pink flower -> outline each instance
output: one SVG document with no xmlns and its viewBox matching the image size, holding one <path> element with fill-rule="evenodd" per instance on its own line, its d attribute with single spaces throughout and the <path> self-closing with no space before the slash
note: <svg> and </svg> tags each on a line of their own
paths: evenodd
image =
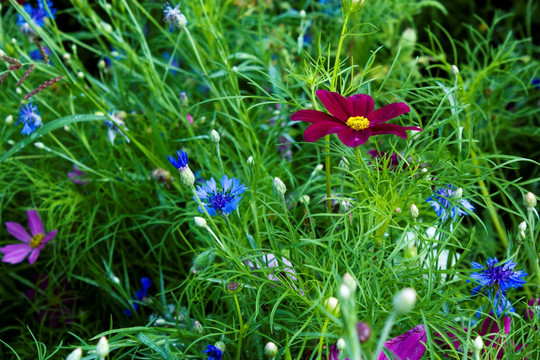
<svg viewBox="0 0 540 360">
<path fill-rule="evenodd" d="M 423 131 L 417 127 L 404 127 L 393 124 L 385 124 L 388 121 L 411 110 L 405 103 L 392 103 L 374 111 L 374 100 L 370 95 L 358 94 L 344 98 L 341 94 L 319 89 L 316 94 L 330 114 L 314 110 L 299 110 L 291 116 L 291 120 L 308 122 L 312 124 L 304 131 L 304 141 L 314 142 L 326 135 L 336 133 L 341 141 L 349 147 L 356 147 L 365 143 L 370 136 L 385 134 L 394 134 L 407 140 L 407 134 L 405 130 Z"/>
<path fill-rule="evenodd" d="M 33 264 L 37 259 L 40 252 L 46 244 L 55 237 L 57 230 L 53 230 L 47 234 L 45 234 L 42 222 L 36 210 L 27 210 L 28 220 L 28 225 L 30 229 L 31 237 L 27 232 L 20 224 L 13 222 L 6 222 L 5 224 L 8 232 L 23 243 L 21 244 L 13 244 L 0 248 L 0 252 L 4 254 L 2 261 L 8 263 L 15 264 L 21 262 L 30 254 L 28 259 L 30 264 Z"/>
<path fill-rule="evenodd" d="M 73 165 L 73 172 L 68 172 L 67 174 L 71 181 L 75 184 L 81 185 L 85 185 L 89 183 L 90 182 L 86 177 L 86 173 L 79 169 L 78 165 Z"/>
<path fill-rule="evenodd" d="M 405 360 L 419 360 L 423 355 L 426 349 L 425 346 L 427 339 L 426 331 L 424 325 L 419 325 L 405 333 L 390 340 L 385 343 L 384 347 L 389 350 L 393 354 L 395 354 L 394 359 Z M 388 360 L 387 356 L 383 353 L 379 356 L 378 360 Z"/>
</svg>

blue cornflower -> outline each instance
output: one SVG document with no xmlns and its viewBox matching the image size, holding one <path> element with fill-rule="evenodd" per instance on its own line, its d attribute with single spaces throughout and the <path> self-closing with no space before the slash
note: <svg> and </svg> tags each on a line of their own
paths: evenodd
<svg viewBox="0 0 540 360">
<path fill-rule="evenodd" d="M 144 277 L 140 279 L 140 280 L 142 287 L 141 289 L 135 292 L 135 296 L 132 297 L 132 301 L 133 300 L 143 301 L 148 295 L 148 290 L 152 283 L 151 281 L 148 277 Z M 138 311 L 139 307 L 139 304 L 140 303 L 136 302 L 132 304 L 135 311 Z M 129 316 L 132 316 L 132 312 L 128 309 L 124 309 L 124 313 Z"/>
<path fill-rule="evenodd" d="M 218 191 L 216 182 L 213 177 L 202 186 L 197 186 L 197 194 L 203 204 L 209 215 L 214 216 L 217 214 L 221 215 L 225 214 L 227 215 L 238 207 L 239 202 L 242 197 L 240 196 L 247 188 L 236 179 L 234 178 L 228 178 L 225 174 L 220 181 L 223 189 Z M 203 209 L 199 205 L 199 211 L 203 213 Z"/>
<path fill-rule="evenodd" d="M 163 59 L 167 62 L 171 61 L 170 62 L 170 68 L 169 73 L 170 71 L 171 75 L 176 75 L 177 71 L 175 69 L 180 67 L 180 63 L 176 57 L 172 58 L 172 61 L 171 58 L 171 54 L 168 52 L 164 52 L 162 53 Z"/>
<path fill-rule="evenodd" d="M 39 49 L 35 49 L 29 53 L 30 58 L 33 60 L 44 60 Z M 44 46 L 43 48 L 44 52 L 46 55 L 50 55 L 51 53 L 50 49 L 48 47 Z"/>
<path fill-rule="evenodd" d="M 45 18 L 49 17 L 53 19 L 55 18 L 56 9 L 53 8 L 52 0 L 47 0 L 46 3 L 42 0 L 38 0 L 38 7 L 34 8 L 29 4 L 24 4 L 24 10 L 30 17 L 35 26 L 42 27 L 45 23 Z M 16 24 L 24 34 L 30 35 L 34 33 L 33 29 L 30 26 L 22 16 L 19 13 L 18 15 Z"/>
<path fill-rule="evenodd" d="M 517 264 L 511 259 L 503 265 L 497 266 L 498 261 L 497 258 L 488 258 L 486 268 L 484 265 L 474 262 L 471 263 L 474 269 L 481 269 L 482 271 L 471 274 L 471 278 L 480 284 L 471 291 L 476 294 L 481 288 L 486 287 L 494 291 L 502 291 L 503 295 L 506 294 L 507 289 L 521 287 L 525 282 L 524 278 L 528 275 L 523 270 L 518 271 L 514 270 Z"/>
<path fill-rule="evenodd" d="M 171 33 L 176 28 L 185 28 L 188 23 L 186 18 L 180 10 L 180 3 L 173 8 L 168 2 L 165 2 L 163 11 L 164 15 L 164 21 L 169 23 Z"/>
<path fill-rule="evenodd" d="M 439 218 L 443 221 L 448 220 L 449 213 L 453 220 L 456 220 L 458 216 L 468 215 L 468 213 L 461 208 L 462 207 L 471 212 L 473 212 L 475 208 L 469 201 L 458 196 L 454 200 L 452 197 L 456 196 L 456 189 L 453 185 L 448 185 L 444 188 L 438 188 L 433 195 L 425 201 L 430 204 L 436 212 Z M 461 207 L 454 205 L 457 201 Z"/>
<path fill-rule="evenodd" d="M 222 352 L 219 348 L 212 345 L 207 345 L 207 350 L 206 350 L 203 352 L 209 355 L 208 360 L 221 360 L 222 358 Z"/>
<path fill-rule="evenodd" d="M 188 157 L 187 153 L 181 150 L 177 150 L 177 157 L 167 155 L 167 157 L 170 162 L 175 168 L 180 169 L 178 170 L 183 169 L 188 166 Z"/>
<path fill-rule="evenodd" d="M 29 135 L 42 125 L 42 122 L 39 110 L 35 104 L 30 103 L 26 105 L 23 105 L 20 109 L 20 113 L 17 121 L 15 125 L 17 125 L 20 123 L 24 124 L 22 129 L 21 134 L 25 135 Z"/>
<path fill-rule="evenodd" d="M 341 7 L 341 0 L 318 0 L 319 4 L 323 6 L 323 12 L 328 15 L 335 15 L 340 11 Z"/>
<path fill-rule="evenodd" d="M 534 78 L 531 83 L 532 83 L 532 84 L 535 88 L 536 90 L 540 90 L 540 78 Z"/>
</svg>

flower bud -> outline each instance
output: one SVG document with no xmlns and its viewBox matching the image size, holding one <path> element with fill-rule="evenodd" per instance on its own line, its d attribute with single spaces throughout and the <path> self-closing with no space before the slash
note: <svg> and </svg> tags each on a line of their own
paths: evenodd
<svg viewBox="0 0 540 360">
<path fill-rule="evenodd" d="M 346 343 L 344 339 L 343 338 L 339 338 L 336 344 L 337 349 L 340 351 L 344 351 L 346 348 Z"/>
<path fill-rule="evenodd" d="M 306 16 L 306 12 L 305 10 L 301 10 L 299 13 L 299 14 L 301 18 L 305 18 Z"/>
<path fill-rule="evenodd" d="M 193 324 L 193 328 L 195 332 L 201 335 L 205 334 L 204 333 L 204 328 L 202 324 L 198 321 L 195 321 Z"/>
<path fill-rule="evenodd" d="M 314 172 L 318 172 L 322 171 L 324 167 L 323 166 L 322 164 L 319 164 L 315 167 Z"/>
<path fill-rule="evenodd" d="M 179 97 L 181 106 L 185 108 L 189 106 L 189 100 L 185 92 L 186 91 L 181 91 Z"/>
<path fill-rule="evenodd" d="M 346 157 L 342 157 L 339 163 L 338 167 L 341 169 L 345 170 L 349 170 L 349 163 Z"/>
<path fill-rule="evenodd" d="M 239 285 L 239 283 L 235 282 L 230 282 L 228 283 L 227 284 L 227 290 L 232 293 L 235 293 L 241 289 Z"/>
<path fill-rule="evenodd" d="M 484 346 L 484 343 L 481 337 L 479 336 L 477 336 L 473 342 L 473 351 L 476 357 L 478 357 L 480 353 Z"/>
<path fill-rule="evenodd" d="M 419 214 L 419 211 L 416 205 L 414 204 L 413 203 L 410 207 L 409 212 L 410 216 L 414 219 L 418 218 Z"/>
<path fill-rule="evenodd" d="M 224 342 L 218 341 L 220 342 L 217 342 L 213 345 L 217 348 L 223 353 L 225 352 L 226 348 L 226 346 Z"/>
<path fill-rule="evenodd" d="M 186 17 L 182 14 L 181 13 L 178 17 L 176 24 L 176 26 L 180 29 L 185 29 L 187 26 L 188 22 Z"/>
<path fill-rule="evenodd" d="M 82 347 L 81 349 L 80 347 L 76 349 L 67 356 L 66 360 L 80 360 L 82 356 Z"/>
<path fill-rule="evenodd" d="M 533 208 L 537 205 L 537 201 L 536 196 L 531 192 L 529 192 L 524 196 L 523 201 L 525 206 L 530 209 Z"/>
<path fill-rule="evenodd" d="M 414 307 L 417 298 L 416 293 L 413 288 L 405 288 L 398 293 L 394 298 L 394 308 L 397 313 L 403 314 L 409 312 Z"/>
<path fill-rule="evenodd" d="M 197 226 L 200 227 L 206 228 L 207 226 L 207 222 L 204 218 L 195 216 L 194 219 Z"/>
<path fill-rule="evenodd" d="M 254 163 L 253 156 L 250 156 L 247 160 L 247 165 L 251 167 L 252 167 Z"/>
<path fill-rule="evenodd" d="M 109 344 L 107 338 L 104 336 L 99 339 L 97 346 L 96 344 L 96 353 L 99 359 L 102 360 L 106 358 L 104 357 L 107 357 L 109 353 Z"/>
<path fill-rule="evenodd" d="M 284 196 L 287 190 L 287 189 L 285 185 L 282 181 L 282 180 L 275 176 L 273 184 L 274 186 L 274 191 L 279 195 Z"/>
<path fill-rule="evenodd" d="M 300 202 L 306 205 L 306 206 L 310 204 L 310 197 L 307 195 L 302 195 L 299 199 Z"/>
<path fill-rule="evenodd" d="M 218 144 L 220 141 L 220 137 L 219 133 L 215 130 L 212 130 L 211 132 L 211 136 L 210 136 L 213 143 Z"/>
<path fill-rule="evenodd" d="M 522 223 L 520 223 L 518 227 L 519 231 L 523 231 L 522 232 L 526 230 L 527 228 L 527 224 L 524 220 Z"/>
<path fill-rule="evenodd" d="M 9 115 L 5 118 L 5 122 L 7 125 L 11 125 L 13 122 L 13 115 Z"/>
<path fill-rule="evenodd" d="M 194 185 L 195 181 L 195 177 L 191 169 L 188 166 L 182 169 L 178 169 L 179 171 L 179 176 L 182 183 L 187 186 L 191 186 Z"/>
<path fill-rule="evenodd" d="M 463 194 L 463 192 L 462 188 L 458 188 L 454 193 L 452 197 L 458 199 L 462 198 Z"/>
<path fill-rule="evenodd" d="M 457 77 L 457 76 L 459 73 L 459 69 L 456 65 L 452 65 L 451 67 L 451 71 L 453 75 Z"/>
<path fill-rule="evenodd" d="M 268 342 L 265 346 L 264 352 L 266 356 L 270 359 L 272 359 L 276 357 L 278 353 L 278 349 L 275 343 L 271 342 Z"/>
<path fill-rule="evenodd" d="M 418 251 L 416 245 L 415 247 L 414 243 L 410 243 L 405 250 L 404 255 L 404 256 L 406 259 L 410 259 L 415 257 L 418 255 Z"/>
<path fill-rule="evenodd" d="M 71 59 L 71 55 L 68 53 L 64 53 L 63 56 L 64 60 L 69 61 Z"/>
<path fill-rule="evenodd" d="M 326 310 L 327 311 L 332 315 L 336 317 L 339 316 L 340 312 L 340 307 L 339 300 L 334 297 L 330 297 L 325 300 L 323 304 Z"/>
<path fill-rule="evenodd" d="M 193 265 L 190 272 L 194 273 L 194 274 L 207 268 L 213 263 L 215 258 L 214 251 L 211 249 L 197 255 L 193 261 Z"/>
<path fill-rule="evenodd" d="M 371 330 L 370 326 L 366 323 L 364 322 L 357 322 L 356 327 L 358 335 L 359 342 L 362 344 L 366 343 L 370 338 L 371 334 Z"/>
<path fill-rule="evenodd" d="M 107 66 L 106 65 L 105 59 L 104 61 L 103 59 L 99 61 L 97 65 L 99 69 L 103 69 Z"/>
<path fill-rule="evenodd" d="M 339 290 L 339 294 L 341 298 L 345 300 L 350 298 L 352 294 L 351 290 L 347 285 L 343 284 L 341 284 Z"/>
<path fill-rule="evenodd" d="M 23 92 L 21 88 L 20 87 L 16 87 L 15 91 L 16 91 L 17 94 L 21 95 Z"/>
<path fill-rule="evenodd" d="M 36 142 L 35 141 L 34 146 L 39 149 L 44 149 L 45 147 L 45 145 L 41 142 Z"/>
<path fill-rule="evenodd" d="M 356 281 L 350 273 L 346 273 L 343 277 L 343 284 L 344 284 L 349 288 L 351 292 L 353 292 L 355 291 L 357 287 L 357 283 Z"/>
<path fill-rule="evenodd" d="M 83 79 L 85 76 L 83 72 L 79 71 L 77 74 L 78 78 Z"/>
</svg>

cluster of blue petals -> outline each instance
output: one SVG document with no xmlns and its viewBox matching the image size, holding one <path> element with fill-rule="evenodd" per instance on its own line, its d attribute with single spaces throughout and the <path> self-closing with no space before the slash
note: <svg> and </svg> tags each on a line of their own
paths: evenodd
<svg viewBox="0 0 540 360">
<path fill-rule="evenodd" d="M 497 267 L 498 262 L 497 258 L 488 258 L 486 266 L 475 262 L 471 263 L 474 269 L 482 270 L 471 274 L 471 278 L 479 284 L 479 285 L 472 290 L 473 295 L 477 293 L 483 288 L 487 288 L 488 297 L 495 306 L 495 311 L 498 316 L 508 311 L 516 311 L 506 296 L 508 289 L 522 287 L 525 282 L 524 278 L 528 275 L 522 270 L 514 270 L 517 264 L 511 260 Z"/>
<path fill-rule="evenodd" d="M 33 22 L 36 26 L 41 27 L 45 24 L 45 18 L 49 17 L 50 18 L 55 19 L 56 9 L 53 8 L 53 4 L 51 0 L 38 0 L 38 5 L 36 9 L 29 4 L 25 4 L 24 7 L 25 12 L 29 15 Z M 33 30 L 23 17 L 19 13 L 16 24 L 24 34 L 33 34 Z"/>
<path fill-rule="evenodd" d="M 228 178 L 225 174 L 220 181 L 222 186 L 222 190 L 218 190 L 216 181 L 212 178 L 203 185 L 201 186 L 197 186 L 197 194 L 209 215 L 214 216 L 217 214 L 221 215 L 228 214 L 236 209 L 242 197 L 240 195 L 248 189 L 235 178 Z M 199 205 L 199 211 L 204 212 L 202 208 Z"/>
<path fill-rule="evenodd" d="M 188 165 L 188 157 L 187 153 L 181 150 L 177 150 L 176 159 L 173 154 L 173 156 L 167 156 L 168 159 L 173 166 L 178 169 L 181 170 L 187 167 Z"/>
<path fill-rule="evenodd" d="M 456 189 L 453 185 L 447 185 L 447 187 L 437 189 L 434 194 L 425 201 L 431 205 L 437 214 L 441 221 L 446 221 L 450 215 L 455 222 L 458 216 L 469 215 L 464 209 L 471 213 L 474 212 L 475 207 L 467 200 L 462 198 L 460 199 L 452 199 Z M 460 206 L 454 205 L 458 201 Z"/>
<path fill-rule="evenodd" d="M 151 280 L 147 277 L 144 277 L 140 279 L 141 285 L 141 289 L 140 289 L 135 292 L 135 296 L 132 297 L 132 301 L 133 300 L 143 301 L 144 298 L 148 296 L 148 290 L 152 284 Z M 136 302 L 132 304 L 135 311 L 138 311 L 139 307 L 139 304 L 140 303 Z M 132 316 L 132 312 L 128 309 L 124 309 L 124 313 L 129 316 Z"/>
<path fill-rule="evenodd" d="M 42 122 L 39 110 L 35 104 L 30 103 L 21 107 L 17 123 L 14 125 L 23 124 L 23 128 L 20 133 L 24 135 L 29 135 L 42 125 Z"/>
<path fill-rule="evenodd" d="M 207 345 L 207 349 L 203 352 L 206 353 L 208 356 L 208 360 L 221 360 L 222 358 L 222 351 L 218 348 L 212 345 Z"/>
</svg>

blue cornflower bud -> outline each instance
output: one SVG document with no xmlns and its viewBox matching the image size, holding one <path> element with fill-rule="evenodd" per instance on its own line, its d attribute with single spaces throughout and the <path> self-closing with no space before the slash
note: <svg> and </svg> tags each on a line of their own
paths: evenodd
<svg viewBox="0 0 540 360">
<path fill-rule="evenodd" d="M 180 3 L 173 8 L 167 1 L 164 5 L 164 21 L 169 23 L 171 33 L 176 27 L 182 29 L 186 27 L 188 23 L 186 18 L 180 10 Z"/>
<path fill-rule="evenodd" d="M 192 186 L 195 182 L 195 177 L 188 165 L 188 157 L 187 153 L 178 149 L 176 158 L 173 156 L 167 156 L 168 159 L 173 166 L 178 169 L 180 175 L 180 179 L 184 185 L 188 186 Z"/>
<path fill-rule="evenodd" d="M 35 104 L 30 103 L 26 105 L 24 105 L 20 108 L 20 112 L 17 123 L 14 125 L 18 125 L 20 123 L 24 124 L 21 134 L 25 135 L 29 135 L 42 125 L 42 122 L 39 110 Z"/>
</svg>

